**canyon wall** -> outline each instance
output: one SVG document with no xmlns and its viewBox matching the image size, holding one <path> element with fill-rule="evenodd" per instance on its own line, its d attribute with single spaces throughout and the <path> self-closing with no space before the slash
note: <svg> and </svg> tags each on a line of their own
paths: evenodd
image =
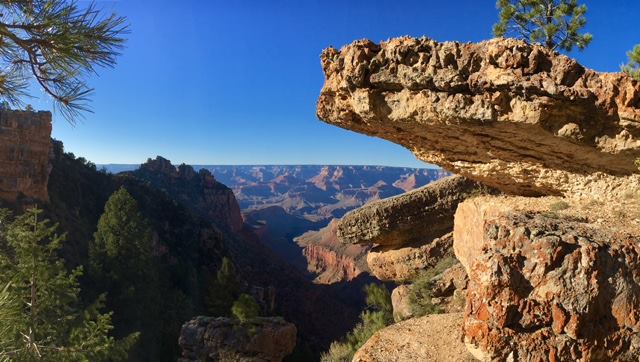
<svg viewBox="0 0 640 362">
<path fill-rule="evenodd" d="M 137 170 L 127 173 L 150 182 L 155 187 L 168 193 L 177 200 L 183 203 L 206 219 L 219 226 L 227 228 L 234 232 L 242 229 L 243 221 L 238 203 L 231 189 L 216 180 L 209 170 L 202 169 L 198 172 L 191 166 L 183 164 L 176 167 L 167 159 L 157 155 L 156 159 L 150 159 Z"/>
<path fill-rule="evenodd" d="M 47 187 L 50 169 L 51 139 L 51 112 L 37 112 L 0 110 L 0 199 L 13 203 L 17 201 L 48 201 Z"/>
</svg>

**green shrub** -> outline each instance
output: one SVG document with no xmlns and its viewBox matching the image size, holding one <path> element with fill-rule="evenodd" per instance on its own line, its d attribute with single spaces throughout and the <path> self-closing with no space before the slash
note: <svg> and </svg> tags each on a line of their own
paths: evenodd
<svg viewBox="0 0 640 362">
<path fill-rule="evenodd" d="M 432 268 L 423 271 L 417 275 L 414 279 L 409 292 L 409 303 L 411 307 L 412 313 L 415 317 L 424 316 L 424 315 L 441 313 L 442 312 L 441 308 L 432 302 L 433 292 L 433 288 L 435 283 L 434 278 L 455 264 L 457 260 L 450 256 L 442 259 Z"/>
<path fill-rule="evenodd" d="M 357 350 L 377 331 L 393 323 L 393 314 L 390 294 L 387 288 L 383 285 L 369 284 L 363 289 L 366 294 L 367 309 L 361 313 L 360 320 L 351 332 L 349 332 L 342 342 L 332 342 L 328 352 L 322 354 L 321 359 L 322 362 L 349 362 Z"/>
<path fill-rule="evenodd" d="M 623 71 L 633 78 L 640 81 L 640 44 L 638 44 L 630 51 L 627 54 L 629 58 L 629 63 L 623 66 L 622 69 Z M 640 167 L 640 159 L 636 161 L 636 166 Z"/>
<path fill-rule="evenodd" d="M 321 362 L 351 362 L 354 354 L 354 350 L 352 348 L 348 343 L 340 342 L 333 342 L 330 346 L 329 350 L 321 355 Z"/>
<path fill-rule="evenodd" d="M 253 297 L 247 294 L 241 294 L 239 298 L 234 303 L 231 309 L 233 315 L 239 320 L 243 323 L 260 315 L 260 308 L 258 304 Z"/>
</svg>

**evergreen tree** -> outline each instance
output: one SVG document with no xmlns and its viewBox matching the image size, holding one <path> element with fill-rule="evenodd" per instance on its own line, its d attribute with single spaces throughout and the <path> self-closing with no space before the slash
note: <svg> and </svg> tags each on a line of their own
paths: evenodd
<svg viewBox="0 0 640 362">
<path fill-rule="evenodd" d="M 579 32 L 586 24 L 585 14 L 588 8 L 584 5 L 578 5 L 577 0 L 498 0 L 496 6 L 500 10 L 499 22 L 494 25 L 493 32 L 495 36 L 515 36 L 534 43 L 538 42 L 553 50 L 561 49 L 570 52 L 574 46 L 581 50 L 588 46 L 592 39 L 592 34 Z"/>
<path fill-rule="evenodd" d="M 622 70 L 636 80 L 640 81 L 640 44 L 638 44 L 630 51 L 627 54 L 629 58 L 629 63 L 621 68 Z"/>
<path fill-rule="evenodd" d="M 158 266 L 152 255 L 152 235 L 150 227 L 139 211 L 137 203 L 126 189 L 122 188 L 112 194 L 106 204 L 104 212 L 99 220 L 97 230 L 89 247 L 90 274 L 95 284 L 101 287 L 108 295 L 108 307 L 115 311 L 114 321 L 116 335 L 126 335 L 134 331 L 141 331 L 140 345 L 136 347 L 135 352 L 148 358 L 153 355 L 159 346 L 155 341 L 160 331 L 158 318 L 161 299 L 158 289 Z"/>
<path fill-rule="evenodd" d="M 92 2 L 87 6 L 80 6 L 76 0 L 0 0 L 0 61 L 2 65 L 0 72 L 0 96 L 14 105 L 21 105 L 20 98 L 25 95 L 29 86 L 29 78 L 34 79 L 45 92 L 53 98 L 56 106 L 72 124 L 80 112 L 89 110 L 86 101 L 92 90 L 83 79 L 88 74 L 95 73 L 97 67 L 111 66 L 115 65 L 117 56 L 124 43 L 123 35 L 127 32 L 125 19 L 114 14 L 103 15 Z"/>
<path fill-rule="evenodd" d="M 231 307 L 239 294 L 240 284 L 236 276 L 236 272 L 233 265 L 228 257 L 223 257 L 221 265 L 217 272 L 215 279 L 210 282 L 205 302 L 209 314 L 215 316 L 229 316 L 231 312 Z"/>
<path fill-rule="evenodd" d="M 11 223 L 7 211 L 0 212 L 0 284 L 3 288 L 0 294 L 0 360 L 13 361 L 92 361 L 125 359 L 129 348 L 137 337 L 134 333 L 119 341 L 108 334 L 112 330 L 111 313 L 104 314 L 100 313 L 104 299 L 100 299 L 86 310 L 80 309 L 78 277 L 83 273 L 80 267 L 69 273 L 57 253 L 64 239 L 57 231 L 57 227 L 39 219 L 41 210 L 30 209 Z"/>
</svg>

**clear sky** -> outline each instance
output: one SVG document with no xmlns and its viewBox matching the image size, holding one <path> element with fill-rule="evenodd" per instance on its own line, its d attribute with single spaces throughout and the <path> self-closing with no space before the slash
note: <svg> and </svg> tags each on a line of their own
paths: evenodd
<svg viewBox="0 0 640 362">
<path fill-rule="evenodd" d="M 396 145 L 324 124 L 315 117 L 315 103 L 323 82 L 319 59 L 322 49 L 330 45 L 340 47 L 356 39 L 367 38 L 378 41 L 401 35 L 428 36 L 437 40 L 479 41 L 491 37 L 491 27 L 497 17 L 494 0 L 445 1 L 411 0 L 288 0 L 250 1 L 236 0 L 120 0 L 98 2 L 103 8 L 128 17 L 131 29 L 127 46 L 115 69 L 102 71 L 99 78 L 89 81 L 96 90 L 92 104 L 95 112 L 75 127 L 71 127 L 60 116 L 54 115 L 54 137 L 64 141 L 67 150 L 97 163 L 139 163 L 158 154 L 175 161 L 196 164 L 370 164 L 400 166 L 423 166 L 411 153 Z M 601 71 L 616 71 L 626 59 L 625 52 L 640 41 L 638 22 L 640 1 L 634 0 L 584 1 L 589 6 L 587 30 L 595 36 L 592 44 L 583 52 L 575 55 L 583 65 Z M 51 109 L 47 98 L 29 101 L 38 109 Z"/>
</svg>

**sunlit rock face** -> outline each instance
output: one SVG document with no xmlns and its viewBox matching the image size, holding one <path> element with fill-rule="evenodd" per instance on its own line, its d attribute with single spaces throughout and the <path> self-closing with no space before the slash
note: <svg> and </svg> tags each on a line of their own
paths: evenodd
<svg viewBox="0 0 640 362">
<path fill-rule="evenodd" d="M 20 200 L 47 201 L 48 196 L 47 186 L 50 172 L 51 142 L 51 112 L 12 111 L 3 109 L 0 113 L 0 199 L 12 203 Z"/>
<path fill-rule="evenodd" d="M 606 206 L 590 211 L 575 205 L 565 211 L 549 213 L 541 200 L 524 198 L 480 198 L 466 201 L 460 205 L 456 214 L 454 233 L 454 250 L 469 276 L 464 325 L 464 340 L 477 358 L 484 361 L 570 361 L 634 361 L 640 354 L 640 235 L 636 226 L 613 221 L 604 226 L 596 221 L 610 213 Z"/>
<path fill-rule="evenodd" d="M 585 68 L 574 60 L 541 47 L 510 39 L 495 39 L 478 43 L 437 42 L 426 38 L 419 39 L 403 37 L 376 44 L 366 40 L 357 41 L 339 50 L 330 47 L 323 52 L 321 59 L 326 80 L 317 105 L 317 116 L 325 122 L 358 132 L 386 139 L 407 147 L 420 159 L 510 193 L 525 195 L 558 195 L 563 194 L 620 195 L 640 186 L 640 179 L 634 161 L 640 154 L 640 84 L 624 74 L 596 72 Z"/>
</svg>

